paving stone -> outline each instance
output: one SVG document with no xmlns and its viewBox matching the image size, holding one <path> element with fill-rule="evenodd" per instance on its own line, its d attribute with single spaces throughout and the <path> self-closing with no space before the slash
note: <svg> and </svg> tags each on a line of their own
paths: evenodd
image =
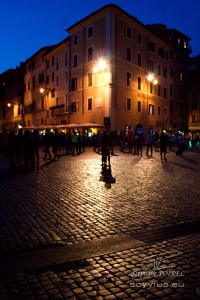
<svg viewBox="0 0 200 300">
<path fill-rule="evenodd" d="M 195 299 L 198 295 L 196 290 L 200 285 L 199 249 L 200 237 L 198 232 L 189 231 L 186 235 L 175 232 L 174 236 L 162 238 L 162 228 L 172 225 L 183 224 L 200 220 L 199 185 L 199 169 L 200 157 L 192 153 L 186 152 L 185 157 L 181 160 L 172 153 L 168 153 L 168 163 L 160 164 L 159 153 L 155 153 L 153 160 L 144 158 L 139 160 L 134 156 L 129 156 L 125 153 L 115 152 L 119 155 L 111 157 L 112 171 L 117 180 L 110 190 L 106 190 L 99 178 L 101 169 L 100 158 L 89 147 L 84 154 L 77 157 L 62 157 L 57 163 L 42 167 L 37 173 L 19 174 L 10 180 L 1 181 L 0 190 L 2 197 L 0 205 L 1 246 L 0 251 L 3 255 L 31 252 L 36 249 L 50 249 L 58 247 L 78 245 L 84 242 L 116 236 L 119 240 L 123 236 L 146 241 L 144 245 L 132 248 L 128 246 L 123 249 L 98 254 L 84 260 L 82 265 L 67 263 L 63 267 L 59 265 L 38 270 L 31 270 L 33 275 L 23 271 L 5 275 L 0 275 L 0 290 L 4 296 L 13 297 L 46 299 L 47 295 L 51 299 L 87 299 L 92 297 L 96 300 L 115 299 L 154 299 L 160 298 L 165 299 L 182 299 L 183 295 L 187 299 Z M 173 258 L 169 258 L 164 261 L 167 265 L 173 264 L 176 271 L 184 271 L 184 277 L 177 281 L 173 278 L 163 276 L 156 280 L 146 277 L 141 279 L 138 283 L 169 283 L 169 288 L 162 289 L 152 286 L 144 289 L 141 285 L 132 287 L 129 283 L 135 283 L 128 274 L 136 270 L 143 271 L 147 265 L 145 260 L 170 251 L 181 251 L 182 255 Z M 184 283 L 184 288 L 172 288 L 170 284 L 174 282 Z M 101 296 L 102 291 L 106 294 Z M 119 246 L 115 244 L 110 246 Z"/>
</svg>

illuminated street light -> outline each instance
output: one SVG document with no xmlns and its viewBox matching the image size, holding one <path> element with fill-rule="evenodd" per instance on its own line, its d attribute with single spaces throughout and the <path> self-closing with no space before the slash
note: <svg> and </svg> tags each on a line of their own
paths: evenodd
<svg viewBox="0 0 200 300">
<path fill-rule="evenodd" d="M 154 74 L 150 73 L 152 74 L 148 74 L 147 77 L 147 81 L 151 82 L 156 85 L 158 82 L 159 81 L 155 78 Z"/>
<path fill-rule="evenodd" d="M 105 72 L 107 68 L 107 64 L 106 60 L 102 59 L 100 59 L 94 67 L 93 70 L 94 73 L 103 72 Z"/>
<path fill-rule="evenodd" d="M 10 107 L 11 107 L 12 104 L 11 103 L 7 103 L 7 106 Z"/>
<path fill-rule="evenodd" d="M 40 93 L 43 94 L 45 90 L 44 88 L 40 88 Z"/>
</svg>

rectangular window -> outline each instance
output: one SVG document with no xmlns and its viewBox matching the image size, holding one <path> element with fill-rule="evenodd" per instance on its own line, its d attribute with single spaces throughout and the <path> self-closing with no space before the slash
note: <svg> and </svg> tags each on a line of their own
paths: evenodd
<svg viewBox="0 0 200 300">
<path fill-rule="evenodd" d="M 18 104 L 18 116 L 21 115 L 21 106 L 22 105 Z"/>
<path fill-rule="evenodd" d="M 158 76 L 161 76 L 161 66 L 162 65 L 158 64 Z"/>
<path fill-rule="evenodd" d="M 167 96 L 167 88 L 164 88 L 164 97 L 166 100 Z"/>
<path fill-rule="evenodd" d="M 92 110 L 92 98 L 88 98 L 88 106 L 87 104 L 88 111 L 91 110 Z"/>
<path fill-rule="evenodd" d="M 66 51 L 64 61 L 65 66 L 69 65 L 68 64 L 68 53 Z"/>
<path fill-rule="evenodd" d="M 52 66 L 54 66 L 55 62 L 54 57 L 52 57 Z"/>
<path fill-rule="evenodd" d="M 91 86 L 92 86 L 92 73 L 88 73 L 88 87 Z"/>
<path fill-rule="evenodd" d="M 148 59 L 148 70 L 152 72 L 154 72 L 154 62 L 150 59 Z"/>
<path fill-rule="evenodd" d="M 77 109 L 77 103 L 76 102 L 72 102 L 71 107 L 71 111 L 72 113 L 76 113 Z"/>
<path fill-rule="evenodd" d="M 126 34 L 127 38 L 131 39 L 132 35 L 132 29 L 129 27 L 127 27 L 126 30 Z"/>
<path fill-rule="evenodd" d="M 140 33 L 138 33 L 138 44 L 140 44 L 141 46 L 142 42 L 142 37 Z"/>
<path fill-rule="evenodd" d="M 73 66 L 76 67 L 77 67 L 78 63 L 78 55 L 76 53 L 74 56 L 73 62 Z"/>
<path fill-rule="evenodd" d="M 59 70 L 59 59 L 60 58 L 56 57 L 56 70 Z"/>
<path fill-rule="evenodd" d="M 161 110 L 160 106 L 158 106 L 158 116 L 160 116 Z"/>
<path fill-rule="evenodd" d="M 193 116 L 192 114 L 192 123 L 194 123 L 196 119 L 194 114 Z"/>
<path fill-rule="evenodd" d="M 93 58 L 93 48 L 91 47 L 89 48 L 88 49 L 88 62 L 92 60 Z"/>
<path fill-rule="evenodd" d="M 170 114 L 173 114 L 173 104 L 170 104 Z"/>
<path fill-rule="evenodd" d="M 127 72 L 127 86 L 130 87 L 131 85 L 131 73 L 129 72 Z"/>
<path fill-rule="evenodd" d="M 161 96 L 161 87 L 162 86 L 158 85 L 158 96 Z"/>
<path fill-rule="evenodd" d="M 65 72 L 65 81 L 67 84 L 68 80 L 68 72 Z"/>
<path fill-rule="evenodd" d="M 141 66 L 142 64 L 142 57 L 140 53 L 138 53 L 138 66 Z"/>
<path fill-rule="evenodd" d="M 170 88 L 170 97 L 173 97 L 173 85 L 171 83 Z"/>
<path fill-rule="evenodd" d="M 150 115 L 154 115 L 154 105 L 151 105 L 150 103 L 149 108 L 149 113 Z"/>
<path fill-rule="evenodd" d="M 88 39 L 93 37 L 93 26 L 92 26 L 90 27 L 89 27 L 87 31 L 87 35 Z"/>
<path fill-rule="evenodd" d="M 137 111 L 140 112 L 141 112 L 141 101 L 138 101 L 138 107 Z"/>
<path fill-rule="evenodd" d="M 55 89 L 52 89 L 51 92 L 51 98 L 55 97 Z"/>
<path fill-rule="evenodd" d="M 78 44 L 78 37 L 79 36 L 75 35 L 74 34 L 73 43 L 74 46 Z"/>
<path fill-rule="evenodd" d="M 54 72 L 52 72 L 52 82 L 54 82 Z"/>
<path fill-rule="evenodd" d="M 42 97 L 41 100 L 41 109 L 44 110 L 44 97 Z"/>
<path fill-rule="evenodd" d="M 163 77 L 166 78 L 167 78 L 167 68 L 164 67 L 163 70 Z"/>
<path fill-rule="evenodd" d="M 131 62 L 132 60 L 132 52 L 131 48 L 127 48 L 127 58 L 126 56 L 127 60 L 127 61 Z"/>
<path fill-rule="evenodd" d="M 131 98 L 127 98 L 127 100 L 126 107 L 127 111 L 131 111 L 132 105 L 132 103 Z"/>
<path fill-rule="evenodd" d="M 154 51 L 155 50 L 155 46 L 154 42 L 150 41 L 149 42 L 149 50 Z"/>
<path fill-rule="evenodd" d="M 56 76 L 56 86 L 60 85 L 59 84 L 59 76 Z"/>
<path fill-rule="evenodd" d="M 159 47 L 158 50 L 158 55 L 164 58 L 164 53 L 165 53 L 163 48 Z"/>
<path fill-rule="evenodd" d="M 153 84 L 154 83 L 150 82 L 150 92 L 152 95 L 153 91 Z"/>
<path fill-rule="evenodd" d="M 77 89 L 77 76 L 76 78 L 72 78 L 72 91 L 78 90 Z"/>
<path fill-rule="evenodd" d="M 141 77 L 138 76 L 138 90 L 141 90 Z"/>
</svg>

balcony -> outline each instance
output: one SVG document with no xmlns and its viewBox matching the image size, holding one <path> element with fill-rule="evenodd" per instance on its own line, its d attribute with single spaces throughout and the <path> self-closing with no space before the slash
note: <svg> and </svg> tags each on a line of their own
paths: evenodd
<svg viewBox="0 0 200 300">
<path fill-rule="evenodd" d="M 53 116 L 57 116 L 67 114 L 69 113 L 67 109 L 66 109 L 64 104 L 60 104 L 62 105 L 58 105 L 50 107 L 52 117 Z"/>
</svg>

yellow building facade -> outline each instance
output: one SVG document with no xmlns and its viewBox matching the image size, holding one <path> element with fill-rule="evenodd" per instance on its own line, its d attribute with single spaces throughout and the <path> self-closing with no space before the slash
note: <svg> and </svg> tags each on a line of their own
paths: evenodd
<svg viewBox="0 0 200 300">
<path fill-rule="evenodd" d="M 26 62 L 25 84 L 26 88 L 24 99 L 24 117 L 26 126 L 35 126 L 83 123 L 106 124 L 109 129 L 128 129 L 135 131 L 139 126 L 146 133 L 151 127 L 154 131 L 168 130 L 173 126 L 178 129 L 178 120 L 184 121 L 180 116 L 180 105 L 187 105 L 177 93 L 186 76 L 179 81 L 181 67 L 178 54 L 188 57 L 188 44 L 189 38 L 177 31 L 170 32 L 164 27 L 162 34 L 158 26 L 145 26 L 135 18 L 115 5 L 107 5 L 76 23 L 67 29 L 69 37 L 57 45 L 41 49 Z M 173 117 L 176 113 L 179 117 L 174 123 Z M 177 61 L 179 61 L 179 70 L 177 70 Z M 43 88 L 43 94 L 40 93 L 40 88 Z M 173 40 L 169 41 L 172 36 Z"/>
</svg>

